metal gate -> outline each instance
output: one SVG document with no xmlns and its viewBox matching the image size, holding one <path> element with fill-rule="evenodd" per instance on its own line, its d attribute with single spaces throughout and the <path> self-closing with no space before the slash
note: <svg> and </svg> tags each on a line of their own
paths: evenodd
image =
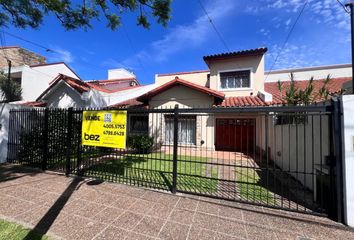
<svg viewBox="0 0 354 240">
<path fill-rule="evenodd" d="M 26 164 L 52 170 L 110 181 L 169 191 L 196 194 L 211 197 L 315 214 L 325 214 L 341 222 L 341 166 L 339 161 L 341 152 L 340 119 L 340 110 L 336 101 L 331 104 L 316 106 L 231 108 L 187 109 L 172 108 L 168 109 L 125 109 L 128 114 L 127 139 L 127 149 L 81 146 L 81 131 L 82 109 L 57 109 L 13 110 L 10 114 L 10 126 L 8 162 Z M 233 127 L 216 128 L 221 121 L 228 122 Z M 221 147 L 220 141 L 236 148 Z"/>
</svg>

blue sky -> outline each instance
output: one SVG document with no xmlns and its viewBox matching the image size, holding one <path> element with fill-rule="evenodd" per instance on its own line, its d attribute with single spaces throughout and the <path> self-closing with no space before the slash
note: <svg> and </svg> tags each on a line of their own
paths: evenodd
<svg viewBox="0 0 354 240">
<path fill-rule="evenodd" d="M 12 37 L 5 34 L 6 45 L 20 45 L 30 50 L 46 56 L 49 62 L 64 61 L 69 65 L 84 79 L 107 79 L 107 69 L 123 67 L 130 69 L 136 74 L 142 84 L 153 83 L 155 73 L 165 73 L 183 71 L 207 69 L 202 57 L 209 54 L 213 54 L 227 51 L 210 24 L 206 16 L 197 0 L 174 0 L 172 4 L 172 18 L 167 28 L 157 25 L 152 18 L 152 23 L 150 31 L 136 25 L 136 14 L 132 13 L 123 15 L 123 26 L 114 32 L 105 27 L 106 22 L 95 22 L 92 30 L 65 31 L 54 17 L 50 16 L 45 18 L 44 23 L 38 30 L 27 29 L 23 30 L 10 27 L 4 30 L 48 47 L 60 53 L 51 53 L 35 46 Z M 230 50 L 234 51 L 265 46 L 269 48 L 266 58 L 266 69 L 270 69 L 274 61 L 275 56 L 279 53 L 288 32 L 304 4 L 304 0 L 201 0 L 211 18 L 227 44 Z M 310 0 L 291 37 L 279 57 L 274 69 L 332 64 L 347 63 L 351 62 L 350 47 L 350 25 L 349 16 L 335 0 Z"/>
</svg>

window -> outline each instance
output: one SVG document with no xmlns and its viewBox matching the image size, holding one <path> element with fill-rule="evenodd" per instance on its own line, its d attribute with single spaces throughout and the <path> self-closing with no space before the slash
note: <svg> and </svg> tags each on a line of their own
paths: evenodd
<svg viewBox="0 0 354 240">
<path fill-rule="evenodd" d="M 244 70 L 242 71 L 222 72 L 220 74 L 220 85 L 221 89 L 228 89 L 245 88 L 249 88 L 251 87 L 250 82 L 250 70 Z"/>
<path fill-rule="evenodd" d="M 178 122 L 178 143 L 185 144 L 196 144 L 196 117 L 194 116 L 182 116 L 184 117 L 179 117 Z M 165 142 L 171 144 L 173 143 L 174 123 L 174 121 L 173 116 L 166 116 L 165 119 Z"/>
<path fill-rule="evenodd" d="M 136 116 L 132 115 L 134 116 L 130 116 L 130 128 L 129 126 L 130 133 L 132 133 L 143 134 L 148 133 L 148 116 L 144 116 L 140 115 L 141 116 Z"/>
</svg>

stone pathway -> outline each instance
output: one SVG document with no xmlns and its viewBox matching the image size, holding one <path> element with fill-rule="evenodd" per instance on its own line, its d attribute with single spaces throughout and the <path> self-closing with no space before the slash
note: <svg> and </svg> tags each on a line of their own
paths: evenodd
<svg viewBox="0 0 354 240">
<path fill-rule="evenodd" d="M 196 239 L 331 239 L 354 239 L 354 230 L 322 217 L 293 213 L 231 202 L 191 196 L 187 195 L 174 195 L 125 185 L 78 179 L 67 177 L 53 173 L 45 173 L 17 166 L 4 165 L 0 167 L 0 218 L 11 220 L 46 234 L 55 239 Z"/>
</svg>

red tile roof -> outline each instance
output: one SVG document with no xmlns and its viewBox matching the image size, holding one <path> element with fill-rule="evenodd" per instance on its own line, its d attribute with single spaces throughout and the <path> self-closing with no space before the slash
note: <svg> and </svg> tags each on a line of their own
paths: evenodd
<svg viewBox="0 0 354 240">
<path fill-rule="evenodd" d="M 144 104 L 136 99 L 137 98 L 132 98 L 134 99 L 131 99 L 115 104 L 108 106 L 111 107 L 115 107 L 119 108 L 124 107 L 122 108 L 129 107 L 137 107 L 144 106 Z"/>
<path fill-rule="evenodd" d="M 262 99 L 257 96 L 243 96 L 241 97 L 228 97 L 224 99 L 224 101 L 217 107 L 236 107 L 255 106 L 264 106 L 268 105 L 268 104 L 262 101 Z"/>
<path fill-rule="evenodd" d="M 282 81 L 282 89 L 283 90 L 279 91 L 277 82 L 271 82 L 265 83 L 265 91 L 273 95 L 273 100 L 272 104 L 285 104 L 284 98 L 286 90 L 290 85 L 291 81 Z M 339 93 L 342 89 L 345 82 L 351 81 L 352 77 L 344 77 L 342 78 L 332 78 L 326 87 L 329 91 L 330 95 L 331 94 Z M 324 79 L 320 79 L 322 80 L 314 80 L 313 83 L 314 90 L 313 91 L 313 96 L 312 96 L 316 102 L 322 101 L 325 100 L 321 98 L 318 94 L 319 90 L 323 87 L 324 83 Z M 297 80 L 295 83 L 296 88 L 303 90 L 304 90 L 309 83 L 309 81 L 307 80 Z"/>
<path fill-rule="evenodd" d="M 141 96 L 136 99 L 139 101 L 145 101 L 161 93 L 162 92 L 167 90 L 175 86 L 181 85 L 195 90 L 215 97 L 220 99 L 224 99 L 225 95 L 225 94 L 215 90 L 187 81 L 176 77 L 175 79 L 168 82 L 156 88 Z"/>
<path fill-rule="evenodd" d="M 38 101 L 54 87 L 58 82 L 63 81 L 66 83 L 71 87 L 80 93 L 87 92 L 91 89 L 90 85 L 83 81 L 78 79 L 73 78 L 63 74 L 59 74 L 51 83 L 49 87 L 38 97 L 36 101 Z"/>
<path fill-rule="evenodd" d="M 211 71 L 209 70 L 194 70 L 194 71 L 178 72 L 172 73 L 160 74 L 156 75 L 160 77 L 166 76 L 170 76 L 183 75 L 190 74 L 203 73 L 207 73 Z"/>
<path fill-rule="evenodd" d="M 111 93 L 119 91 L 126 90 L 131 88 L 140 87 L 140 83 L 138 82 L 136 78 L 122 78 L 118 79 L 101 80 L 87 81 L 87 83 L 93 88 L 99 91 L 105 92 L 107 93 Z M 136 84 L 136 86 L 130 86 L 130 82 L 132 82 L 133 80 Z"/>
<path fill-rule="evenodd" d="M 271 82 L 265 83 L 265 91 L 273 95 L 273 102 L 264 102 L 260 97 L 256 96 L 230 97 L 228 97 L 217 107 L 234 107 L 257 106 L 262 106 L 273 105 L 286 104 L 286 101 L 284 99 L 285 93 L 290 84 L 290 81 L 282 81 L 282 91 L 279 91 L 277 82 Z M 351 81 L 352 77 L 347 77 L 343 78 L 333 78 L 328 84 L 326 88 L 328 89 L 330 94 L 334 94 L 340 92 L 344 83 L 350 81 Z M 313 97 L 316 102 L 325 100 L 318 95 L 319 90 L 321 89 L 324 83 L 322 78 L 322 80 L 314 80 L 313 83 L 314 88 L 313 93 Z M 304 90 L 309 83 L 309 80 L 302 80 L 300 81 L 296 81 L 295 86 L 299 89 Z"/>
<path fill-rule="evenodd" d="M 46 107 L 47 103 L 39 101 L 29 101 L 27 102 L 21 103 L 21 105 L 35 107 Z"/>
<path fill-rule="evenodd" d="M 264 47 L 260 48 L 258 48 L 246 50 L 231 52 L 217 54 L 205 56 L 203 58 L 205 62 L 209 62 L 211 60 L 215 60 L 226 59 L 243 56 L 249 56 L 262 55 L 267 52 L 268 49 Z"/>
</svg>

